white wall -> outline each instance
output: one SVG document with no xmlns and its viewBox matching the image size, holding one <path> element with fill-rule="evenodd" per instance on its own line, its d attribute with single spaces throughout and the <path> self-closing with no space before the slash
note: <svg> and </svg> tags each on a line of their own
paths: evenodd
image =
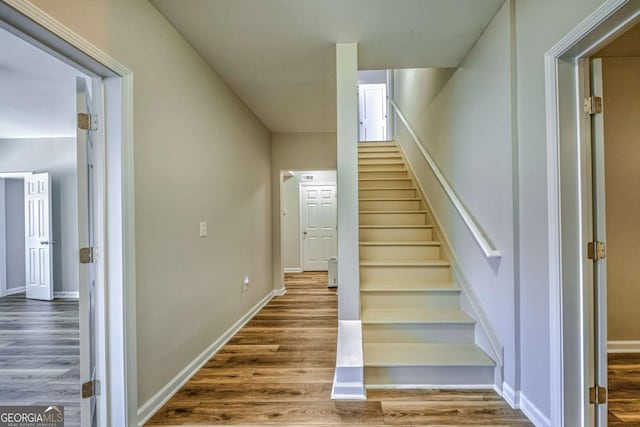
<svg viewBox="0 0 640 427">
<path fill-rule="evenodd" d="M 127 66 L 134 74 L 134 118 L 135 192 L 138 391 L 138 405 L 146 402 L 272 290 L 271 253 L 271 166 L 270 133 L 224 82 L 148 1 L 72 0 L 61 2 L 34 0 L 35 4 L 90 42 Z M 199 221 L 209 221 L 209 238 L 199 238 Z M 241 292 L 244 274 L 250 275 L 251 285 L 247 292 Z"/>
<path fill-rule="evenodd" d="M 336 133 L 286 133 L 272 135 L 271 166 L 272 204 L 272 223 L 273 237 L 272 256 L 273 285 L 276 290 L 284 287 L 283 260 L 282 255 L 284 251 L 281 226 L 283 202 L 280 192 L 282 171 L 295 170 L 309 170 L 336 169 Z"/>
<path fill-rule="evenodd" d="M 14 290 L 20 288 L 24 288 L 26 284 L 25 269 L 25 248 L 24 181 L 21 179 L 5 179 L 5 205 L 6 245 L 6 289 L 10 294 Z"/>
<path fill-rule="evenodd" d="M 514 208 L 512 153 L 512 113 L 515 106 L 512 101 L 511 66 L 513 37 L 510 19 L 510 2 L 506 2 L 458 69 L 452 75 L 450 70 L 399 70 L 395 72 L 395 98 L 402 112 L 447 179 L 502 255 L 500 260 L 488 260 L 439 185 L 401 122 L 396 125 L 398 140 L 406 151 L 420 181 L 461 265 L 462 271 L 477 293 L 486 312 L 504 347 L 504 382 L 515 391 L 519 387 L 517 331 L 516 288 L 514 281 Z"/>
<path fill-rule="evenodd" d="M 54 291 L 77 292 L 79 278 L 77 254 L 78 250 L 76 147 L 76 138 L 39 138 L 35 139 L 0 139 L 0 172 L 32 172 L 37 173 L 46 172 L 50 173 L 52 182 L 52 236 L 56 243 L 53 247 L 53 273 Z M 16 252 L 12 263 L 15 269 L 21 264 L 24 270 L 24 242 L 22 242 L 22 253 Z M 22 213 L 22 223 L 24 223 L 24 205 L 21 204 L 16 214 Z M 24 225 L 20 234 L 17 240 L 24 240 Z M 6 180 L 8 181 L 19 181 L 18 185 L 22 185 L 24 180 Z M 20 286 L 24 286 L 24 276 Z"/>
<path fill-rule="evenodd" d="M 362 70 L 358 72 L 357 84 L 387 84 L 387 70 Z"/>
<path fill-rule="evenodd" d="M 299 187 L 302 175 L 313 175 L 313 182 L 336 183 L 336 171 L 297 171 L 290 177 L 284 177 L 282 187 L 282 193 L 283 207 L 286 211 L 286 215 L 283 213 L 283 263 L 285 270 L 300 270 L 303 268 L 300 249 L 300 194 Z"/>
</svg>

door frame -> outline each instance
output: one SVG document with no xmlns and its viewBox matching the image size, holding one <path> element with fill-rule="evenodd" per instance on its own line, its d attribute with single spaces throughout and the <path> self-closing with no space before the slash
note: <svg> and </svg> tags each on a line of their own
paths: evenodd
<svg viewBox="0 0 640 427">
<path fill-rule="evenodd" d="M 321 182 L 308 181 L 304 182 L 299 182 L 299 237 L 300 259 L 300 268 L 304 273 L 304 261 L 303 232 L 302 209 L 304 204 L 302 191 L 303 187 L 314 186 L 334 186 L 336 189 L 336 195 L 337 193 L 337 182 Z M 337 238 L 337 227 L 336 229 L 336 240 Z M 337 198 L 336 200 L 336 207 L 337 205 Z M 337 217 L 336 218 L 336 225 L 337 223 Z M 337 215 L 337 209 L 335 214 Z"/>
<path fill-rule="evenodd" d="M 0 172 L 0 253 L 4 253 L 5 257 L 0 257 L 0 298 L 6 296 L 7 296 L 7 280 L 6 247 L 7 243 L 6 234 L 6 183 L 5 179 L 24 179 L 24 177 L 32 174 L 32 172 Z"/>
<path fill-rule="evenodd" d="M 101 282 L 100 303 L 96 309 L 98 327 L 98 363 L 102 364 L 104 373 L 101 405 L 102 425 L 126 425 L 133 426 L 138 424 L 135 303 L 135 251 L 133 133 L 133 73 L 114 58 L 100 50 L 27 0 L 3 0 L 0 4 L 0 26 L 51 55 L 67 63 L 85 74 L 102 79 L 104 90 L 104 119 L 105 133 L 102 150 L 98 150 L 96 162 L 96 199 L 102 203 L 97 213 L 96 230 L 97 236 L 102 242 L 102 252 L 97 265 L 98 275 L 97 280 Z"/>
<path fill-rule="evenodd" d="M 587 18 L 564 37 L 545 54 L 546 133 L 547 137 L 547 173 L 550 311 L 550 392 L 551 412 L 550 426 L 593 426 L 587 392 L 593 374 L 590 370 L 590 355 L 595 346 L 587 307 L 593 302 L 590 297 L 594 282 L 592 261 L 587 260 L 586 245 L 593 235 L 593 210 L 591 190 L 591 119 L 582 109 L 582 99 L 589 94 L 589 56 L 640 20 L 640 0 L 607 0 Z"/>
<path fill-rule="evenodd" d="M 360 88 L 364 86 L 384 86 L 385 90 L 385 98 L 384 102 L 386 110 L 385 113 L 386 132 L 384 133 L 384 137 L 388 139 L 390 134 L 390 119 L 389 121 L 390 113 L 389 115 L 390 108 L 389 85 L 389 72 L 387 71 L 386 75 L 386 79 L 385 83 L 363 83 L 357 85 L 358 97 L 358 141 L 363 141 L 360 132 L 360 111 L 361 113 L 360 104 Z M 379 142 L 384 140 L 378 141 L 364 141 L 367 142 Z"/>
</svg>

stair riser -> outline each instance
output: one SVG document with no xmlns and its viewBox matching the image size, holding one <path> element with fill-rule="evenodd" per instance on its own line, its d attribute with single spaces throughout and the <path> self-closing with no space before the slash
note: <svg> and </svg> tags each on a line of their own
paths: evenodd
<svg viewBox="0 0 640 427">
<path fill-rule="evenodd" d="M 400 164 L 404 168 L 404 163 L 401 159 L 397 158 L 379 157 L 381 158 L 358 158 L 358 165 L 381 165 L 396 164 Z"/>
<path fill-rule="evenodd" d="M 359 178 L 408 178 L 408 173 L 405 169 L 404 171 L 359 171 Z"/>
<path fill-rule="evenodd" d="M 358 159 L 373 159 L 388 158 L 392 158 L 398 160 L 402 159 L 398 151 L 390 152 L 382 152 L 378 151 L 370 152 L 365 151 L 363 152 L 359 152 Z"/>
<path fill-rule="evenodd" d="M 460 298 L 459 292 L 452 291 L 450 292 L 430 292 L 361 292 L 361 305 L 363 310 L 368 309 L 418 309 L 441 308 L 459 308 Z"/>
<path fill-rule="evenodd" d="M 403 266 L 386 267 L 374 266 L 360 266 L 360 279 L 361 283 L 395 283 L 399 285 L 403 283 L 446 283 L 450 282 L 450 267 L 430 266 L 409 267 Z"/>
<path fill-rule="evenodd" d="M 392 141 L 363 141 L 358 143 L 358 149 L 362 149 L 377 148 L 379 147 L 384 148 L 391 148 L 396 149 L 399 147 Z"/>
<path fill-rule="evenodd" d="M 365 343 L 439 343 L 462 344 L 470 344 L 474 342 L 474 324 L 443 324 L 404 324 L 400 325 L 396 324 L 363 324 L 363 339 Z"/>
<path fill-rule="evenodd" d="M 416 189 L 371 189 L 365 190 L 359 189 L 359 199 L 366 199 L 391 198 L 416 198 Z"/>
<path fill-rule="evenodd" d="M 378 170 L 387 171 L 406 171 L 406 168 L 404 164 L 358 164 L 358 171 Z"/>
<path fill-rule="evenodd" d="M 389 188 L 404 187 L 408 188 L 413 186 L 413 182 L 409 179 L 395 179 L 393 180 L 359 180 L 359 188 Z"/>
<path fill-rule="evenodd" d="M 395 153 L 399 153 L 400 151 L 398 147 L 392 146 L 371 146 L 363 147 L 359 146 L 358 149 L 359 154 L 362 153 L 380 152 Z"/>
<path fill-rule="evenodd" d="M 359 201 L 359 209 L 364 211 L 377 210 L 387 211 L 398 210 L 419 210 L 423 208 L 419 200 L 402 201 L 396 200 L 391 201 Z"/>
<path fill-rule="evenodd" d="M 380 241 L 384 242 L 393 241 L 429 241 L 433 239 L 433 229 L 429 228 L 415 229 L 395 229 L 391 228 L 389 229 L 360 229 L 360 235 L 359 239 L 364 242 L 371 241 Z"/>
<path fill-rule="evenodd" d="M 361 214 L 359 215 L 359 221 L 360 225 L 426 225 L 427 223 L 426 213 L 381 213 Z"/>
<path fill-rule="evenodd" d="M 494 367 L 444 367 L 440 366 L 436 367 L 423 366 L 411 367 L 364 367 L 365 386 L 386 385 L 487 385 L 492 385 L 494 381 Z"/>
<path fill-rule="evenodd" d="M 441 259 L 441 253 L 440 246 L 360 246 L 360 260 L 383 261 L 415 261 L 436 260 Z"/>
</svg>

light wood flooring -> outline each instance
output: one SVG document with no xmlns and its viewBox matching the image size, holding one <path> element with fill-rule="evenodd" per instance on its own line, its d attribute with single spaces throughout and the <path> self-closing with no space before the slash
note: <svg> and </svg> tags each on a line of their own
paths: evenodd
<svg viewBox="0 0 640 427">
<path fill-rule="evenodd" d="M 79 426 L 80 422 L 79 335 L 78 300 L 57 300 L 49 302 L 30 300 L 23 293 L 0 298 L 0 405 L 63 405 L 65 410 L 65 427 Z"/>
<path fill-rule="evenodd" d="M 609 354 L 608 359 L 608 371 L 609 376 L 608 381 L 608 426 L 640 426 L 640 353 L 630 353 L 628 354 Z"/>
<path fill-rule="evenodd" d="M 352 425 L 438 425 L 442 426 L 465 425 L 531 425 L 520 411 L 512 410 L 494 391 L 425 390 L 421 391 L 387 390 L 368 390 L 366 401 L 332 401 L 330 397 L 335 360 L 337 317 L 337 300 L 335 290 L 327 288 L 327 273 L 286 274 L 286 294 L 273 300 L 264 308 L 240 331 L 149 421 L 148 426 L 169 425 L 265 425 L 290 426 L 310 425 L 321 426 Z"/>
</svg>

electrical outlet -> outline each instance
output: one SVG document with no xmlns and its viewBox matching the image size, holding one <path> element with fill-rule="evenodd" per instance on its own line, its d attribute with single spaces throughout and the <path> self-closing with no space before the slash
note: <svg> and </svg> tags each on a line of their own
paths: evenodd
<svg viewBox="0 0 640 427">
<path fill-rule="evenodd" d="M 244 279 L 243 282 L 243 292 L 247 290 L 248 290 L 250 281 L 248 274 Z"/>
<path fill-rule="evenodd" d="M 200 222 L 199 227 L 199 233 L 200 237 L 207 237 L 208 233 L 208 226 L 206 221 L 202 221 L 204 222 Z"/>
</svg>

